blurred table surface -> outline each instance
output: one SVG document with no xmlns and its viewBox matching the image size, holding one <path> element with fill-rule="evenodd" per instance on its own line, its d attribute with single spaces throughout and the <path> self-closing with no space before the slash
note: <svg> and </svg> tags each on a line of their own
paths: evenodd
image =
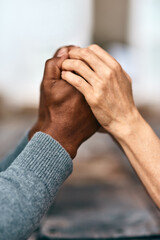
<svg viewBox="0 0 160 240">
<path fill-rule="evenodd" d="M 28 240 L 79 239 L 160 239 L 160 214 L 150 198 L 124 155 L 111 139 L 105 136 L 96 135 L 80 149 L 78 156 L 74 161 L 74 169 L 73 173 L 68 179 L 59 192 L 56 200 L 42 220 L 40 225 L 33 235 Z M 16 141 L 33 122 L 32 118 L 23 118 L 4 121 L 0 124 L 0 132 L 1 136 L 0 143 L 0 156 L 4 155 L 10 148 L 14 146 Z M 153 127 L 160 137 L 160 119 L 151 122 Z M 102 144 L 103 148 L 99 149 Z"/>
</svg>

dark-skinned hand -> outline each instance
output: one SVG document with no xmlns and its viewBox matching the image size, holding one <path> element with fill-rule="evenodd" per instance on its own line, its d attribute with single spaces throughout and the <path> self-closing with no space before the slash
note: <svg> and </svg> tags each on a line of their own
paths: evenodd
<svg viewBox="0 0 160 240">
<path fill-rule="evenodd" d="M 36 123 L 31 130 L 29 134 L 29 139 L 33 136 L 36 131 L 41 131 L 48 134 L 60 143 L 66 150 L 72 158 L 74 158 L 80 145 L 97 131 L 99 127 L 99 124 L 93 115 L 91 110 L 85 99 L 82 94 L 69 84 L 61 79 L 61 69 L 63 61 L 68 58 L 68 51 L 74 46 L 70 46 L 61 48 L 57 51 L 54 57 L 46 61 L 43 79 L 41 84 L 40 99 L 39 112 L 38 119 Z"/>
</svg>

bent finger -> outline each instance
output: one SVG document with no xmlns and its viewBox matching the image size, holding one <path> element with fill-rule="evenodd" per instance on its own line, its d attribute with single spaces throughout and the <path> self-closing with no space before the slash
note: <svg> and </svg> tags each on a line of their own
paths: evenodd
<svg viewBox="0 0 160 240">
<path fill-rule="evenodd" d="M 116 69 L 114 68 L 120 66 L 120 64 L 116 61 L 117 60 L 113 57 L 107 52 L 99 46 L 95 44 L 93 44 L 88 47 L 91 51 L 92 51 L 107 65 L 112 69 Z"/>
<path fill-rule="evenodd" d="M 83 78 L 69 71 L 62 71 L 62 74 L 61 75 L 63 80 L 67 81 L 67 82 L 73 86 L 79 91 L 86 97 L 87 97 L 87 95 L 91 92 L 91 88 L 92 88 Z"/>
<path fill-rule="evenodd" d="M 95 85 L 98 80 L 99 80 L 95 72 L 90 68 L 89 68 L 87 64 L 80 60 L 74 59 L 68 59 L 64 61 L 62 65 L 62 69 L 65 70 L 69 71 L 73 71 L 75 72 L 81 76 L 89 83 L 93 86 L 94 85 Z"/>
<path fill-rule="evenodd" d="M 57 58 L 52 58 L 47 60 L 45 64 L 44 75 L 45 82 L 47 80 L 58 79 L 56 80 L 60 79 L 61 73 L 61 69 L 63 61 L 67 59 L 68 57 L 68 55 L 64 55 L 63 57 L 59 58 L 55 57 Z"/>
<path fill-rule="evenodd" d="M 57 49 L 57 50 L 53 56 L 54 57 L 60 57 L 69 52 L 72 48 L 76 47 L 78 46 L 70 45 L 66 45 L 68 46 L 63 46 Z"/>
<path fill-rule="evenodd" d="M 87 48 L 74 48 L 69 51 L 69 57 L 73 59 L 77 59 L 82 60 L 87 63 L 90 67 L 90 68 L 94 70 L 96 74 L 100 77 L 105 78 L 106 74 L 106 72 L 110 70 L 106 65 L 94 52 Z"/>
</svg>

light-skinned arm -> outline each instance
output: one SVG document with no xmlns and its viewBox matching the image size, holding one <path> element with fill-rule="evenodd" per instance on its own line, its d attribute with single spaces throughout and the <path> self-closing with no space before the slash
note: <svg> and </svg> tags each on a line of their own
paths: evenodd
<svg viewBox="0 0 160 240">
<path fill-rule="evenodd" d="M 146 121 L 142 117 L 134 103 L 132 92 L 132 85 L 131 80 L 127 73 L 122 68 L 118 62 L 98 45 L 92 45 L 87 48 L 75 48 L 70 51 L 69 54 L 70 59 L 65 60 L 62 66 L 63 70 L 62 74 L 62 78 L 79 90 L 85 97 L 95 116 L 103 128 L 108 132 L 120 143 L 128 158 L 150 195 L 159 208 L 160 206 L 160 140 Z"/>
</svg>

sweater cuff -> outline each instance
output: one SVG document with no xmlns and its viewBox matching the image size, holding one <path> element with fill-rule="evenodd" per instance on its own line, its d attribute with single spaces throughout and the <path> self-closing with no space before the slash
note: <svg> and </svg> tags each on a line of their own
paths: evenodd
<svg viewBox="0 0 160 240">
<path fill-rule="evenodd" d="M 70 174 L 71 174 L 73 166 L 71 157 L 69 155 L 63 147 L 55 140 L 50 136 L 46 134 L 41 132 L 37 132 L 32 138 L 20 155 L 19 155 L 12 165 L 17 164 L 24 168 L 26 168 L 30 170 L 42 181 L 43 181 L 47 188 L 52 197 L 55 193 Z M 55 188 L 56 185 L 56 190 Z"/>
</svg>

